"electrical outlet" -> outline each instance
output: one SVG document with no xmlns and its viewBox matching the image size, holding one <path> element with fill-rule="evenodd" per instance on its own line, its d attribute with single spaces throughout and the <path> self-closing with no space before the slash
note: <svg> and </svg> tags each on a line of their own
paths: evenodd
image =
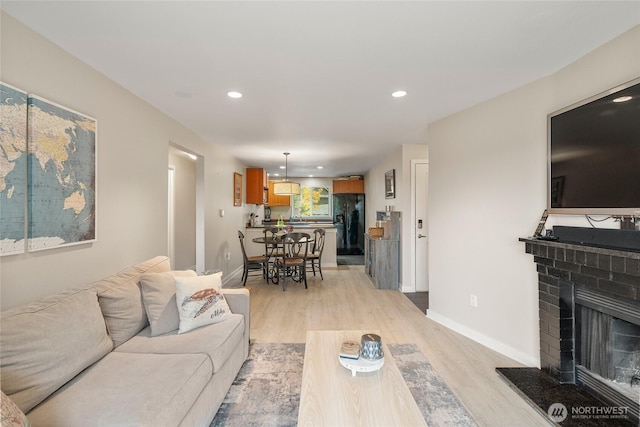
<svg viewBox="0 0 640 427">
<path fill-rule="evenodd" d="M 477 308 L 478 306 L 478 299 L 476 295 L 472 294 L 470 294 L 470 305 Z"/>
</svg>

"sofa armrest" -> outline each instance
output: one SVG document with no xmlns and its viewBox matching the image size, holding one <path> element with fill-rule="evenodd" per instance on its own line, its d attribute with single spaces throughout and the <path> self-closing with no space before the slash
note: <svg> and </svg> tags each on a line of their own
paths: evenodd
<svg viewBox="0 0 640 427">
<path fill-rule="evenodd" d="M 250 295 L 248 290 L 244 288 L 223 288 L 222 291 L 227 301 L 232 312 L 238 314 L 243 314 L 247 319 L 250 315 Z"/>
<path fill-rule="evenodd" d="M 245 359 L 248 355 L 250 335 L 250 294 L 247 288 L 223 288 L 222 291 L 232 312 L 236 314 L 241 314 L 244 316 L 245 336 Z"/>
</svg>

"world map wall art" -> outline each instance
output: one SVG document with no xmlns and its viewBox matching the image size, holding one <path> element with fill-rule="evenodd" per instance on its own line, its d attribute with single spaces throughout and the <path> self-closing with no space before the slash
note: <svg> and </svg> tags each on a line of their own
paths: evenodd
<svg viewBox="0 0 640 427">
<path fill-rule="evenodd" d="M 30 252 L 92 242 L 96 240 L 96 148 L 97 120 L 34 95 L 29 94 L 0 82 L 0 255 L 24 253 L 26 247 Z"/>
</svg>

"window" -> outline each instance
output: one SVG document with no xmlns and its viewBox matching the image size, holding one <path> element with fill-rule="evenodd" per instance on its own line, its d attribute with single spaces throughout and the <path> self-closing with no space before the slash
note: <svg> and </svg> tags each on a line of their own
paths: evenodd
<svg viewBox="0 0 640 427">
<path fill-rule="evenodd" d="M 303 217 L 330 216 L 329 188 L 325 187 L 302 187 L 299 195 L 293 195 L 293 211 L 294 215 L 299 215 Z"/>
</svg>

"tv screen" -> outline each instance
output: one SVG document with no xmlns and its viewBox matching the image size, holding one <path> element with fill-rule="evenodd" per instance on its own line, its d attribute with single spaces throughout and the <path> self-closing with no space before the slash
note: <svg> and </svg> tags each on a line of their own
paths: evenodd
<svg viewBox="0 0 640 427">
<path fill-rule="evenodd" d="M 548 115 L 549 165 L 548 204 L 549 213 L 628 215 L 640 215 L 640 78 L 611 90 Z"/>
</svg>

